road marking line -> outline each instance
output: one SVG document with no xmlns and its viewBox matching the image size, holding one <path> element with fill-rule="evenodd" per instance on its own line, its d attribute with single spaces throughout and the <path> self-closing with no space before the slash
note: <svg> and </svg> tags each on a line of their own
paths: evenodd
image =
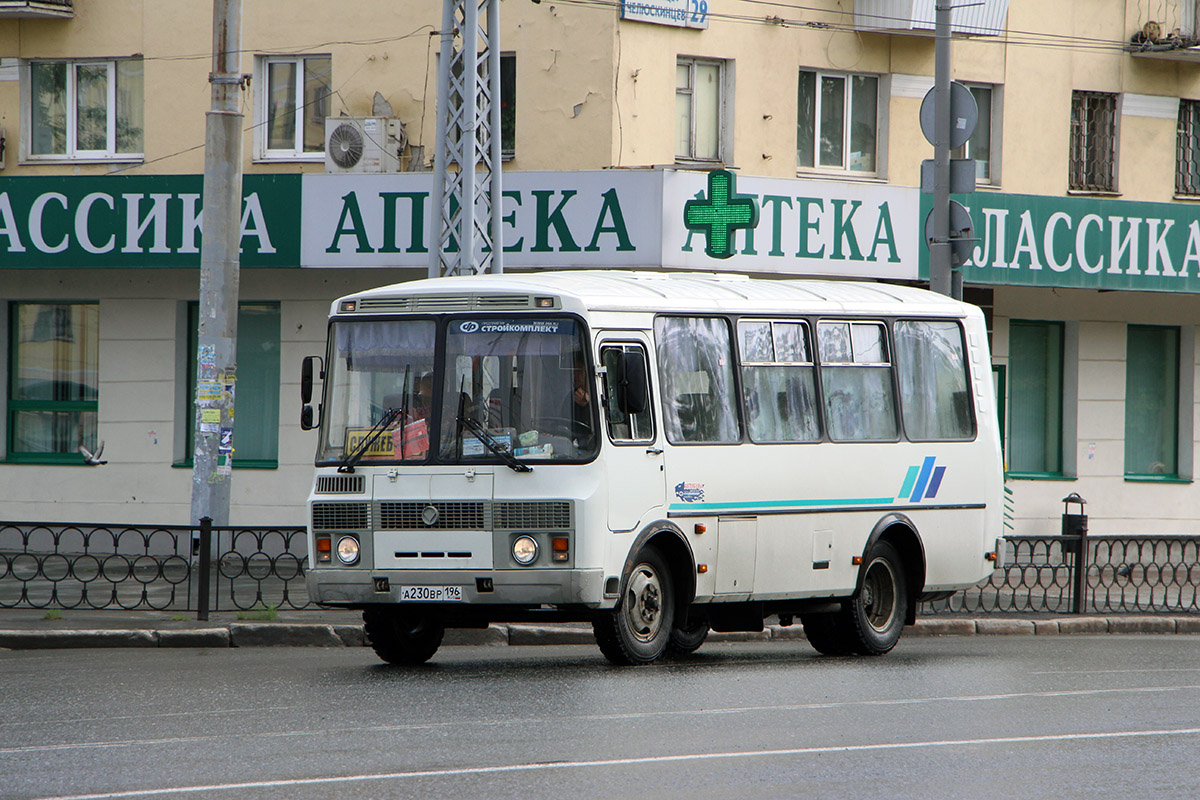
<svg viewBox="0 0 1200 800">
<path fill-rule="evenodd" d="M 545 762 L 343 776 L 337 777 L 291 779 L 177 787 L 92 794 L 45 797 L 38 800 L 109 800 L 177 794 L 338 784 L 491 774 L 700 761 L 825 754 L 1004 744 L 1086 741 L 1158 737 L 1200 735 L 1200 728 L 1173 729 L 1042 735 L 851 745 L 821 746 L 798 748 L 687 754 L 578 761 Z"/>
<path fill-rule="evenodd" d="M 1135 687 L 1071 690 L 1053 690 L 1000 694 L 884 699 L 763 706 L 647 711 L 613 714 L 593 714 L 559 718 L 577 721 L 618 721 L 660 717 L 818 710 L 870 706 L 902 706 L 941 702 L 991 702 L 1009 700 L 1088 696 L 1111 694 L 1142 694 L 1200 690 L 1200 684 L 1169 687 Z M 468 723 L 463 721 L 393 725 L 361 726 L 314 730 L 269 731 L 183 737 L 169 737 L 0 747 L 0 755 L 63 751 L 77 749 L 105 749 L 190 743 L 238 738 L 289 738 L 350 733 L 367 733 L 410 732 L 416 730 L 434 730 L 447 727 L 460 728 L 467 723 L 480 728 L 529 724 L 538 720 L 531 718 L 506 718 Z"/>
</svg>

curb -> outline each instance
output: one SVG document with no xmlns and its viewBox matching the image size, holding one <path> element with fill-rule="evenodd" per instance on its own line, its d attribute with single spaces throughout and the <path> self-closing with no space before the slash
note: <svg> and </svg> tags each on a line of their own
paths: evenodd
<svg viewBox="0 0 1200 800">
<path fill-rule="evenodd" d="M 141 647 L 194 648 L 265 647 L 361 647 L 367 644 L 363 626 L 319 623 L 234 623 L 220 627 L 186 629 L 0 630 L 0 649 L 14 650 Z M 1007 636 L 1169 634 L 1200 634 L 1200 617 L 1135 616 L 1131 617 L 1076 617 L 1047 620 L 922 618 L 906 628 L 904 635 L 916 637 L 958 636 Z M 484 629 L 447 629 L 443 646 L 525 646 L 594 644 L 590 626 L 572 625 L 493 624 Z M 788 626 L 770 625 L 758 632 L 711 632 L 707 642 L 740 642 L 791 641 L 805 639 L 801 624 Z"/>
</svg>

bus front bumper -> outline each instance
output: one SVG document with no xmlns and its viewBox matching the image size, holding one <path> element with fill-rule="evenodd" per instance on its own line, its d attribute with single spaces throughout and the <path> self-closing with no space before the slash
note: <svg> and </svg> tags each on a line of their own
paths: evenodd
<svg viewBox="0 0 1200 800">
<path fill-rule="evenodd" d="M 306 578 L 309 595 L 318 604 L 357 606 L 400 603 L 402 587 L 461 587 L 462 600 L 453 604 L 468 606 L 505 605 L 535 606 L 540 605 L 584 605 L 598 607 L 603 605 L 603 570 L 567 569 L 511 570 L 406 570 L 402 571 L 380 570 L 319 569 L 308 570 Z M 490 582 L 491 591 L 486 590 Z"/>
</svg>

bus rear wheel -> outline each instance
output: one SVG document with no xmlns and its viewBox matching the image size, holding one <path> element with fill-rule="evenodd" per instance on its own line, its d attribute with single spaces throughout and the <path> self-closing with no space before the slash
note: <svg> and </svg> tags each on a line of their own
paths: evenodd
<svg viewBox="0 0 1200 800">
<path fill-rule="evenodd" d="M 363 610 L 364 629 L 371 647 L 382 660 L 392 665 L 417 665 L 428 661 L 438 649 L 444 636 L 444 627 L 439 619 L 429 612 L 418 612 L 390 607 L 374 607 Z"/>
<path fill-rule="evenodd" d="M 672 577 L 664 558 L 654 547 L 647 547 L 640 552 L 635 564 L 624 581 L 624 592 L 616 607 L 593 618 L 593 631 L 600 650 L 610 662 L 620 665 L 640 665 L 652 663 L 660 658 L 667 649 L 675 619 L 675 599 Z"/>
<path fill-rule="evenodd" d="M 681 656 L 693 653 L 701 647 L 706 640 L 710 631 L 709 623 L 704 618 L 697 619 L 693 618 L 685 621 L 681 621 L 671 630 L 668 642 L 668 652 L 673 655 Z"/>
<path fill-rule="evenodd" d="M 843 605 L 841 612 L 801 615 L 806 635 L 813 648 L 824 655 L 882 655 L 894 648 L 901 635 L 907 614 L 908 600 L 906 578 L 899 552 L 890 542 L 881 541 L 872 546 L 866 557 L 860 590 Z"/>
</svg>

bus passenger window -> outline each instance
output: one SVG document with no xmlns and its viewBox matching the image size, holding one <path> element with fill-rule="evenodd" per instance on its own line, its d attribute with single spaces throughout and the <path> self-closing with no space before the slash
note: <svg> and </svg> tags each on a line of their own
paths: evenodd
<svg viewBox="0 0 1200 800">
<path fill-rule="evenodd" d="M 821 436 L 818 416 L 814 374 L 806 323 L 792 321 L 741 320 L 738 324 L 742 369 L 741 369 L 747 428 L 751 439 L 756 442 L 817 442 Z"/>
<path fill-rule="evenodd" d="M 732 345 L 728 323 L 721 318 L 659 317 L 655 322 L 663 401 L 663 426 L 671 443 L 735 443 L 741 441 L 741 430 L 735 404 Z"/>
<path fill-rule="evenodd" d="M 898 436 L 894 393 L 883 325 L 875 322 L 823 321 L 818 323 L 818 343 L 821 362 L 821 383 L 824 396 L 824 410 L 830 438 L 835 441 L 864 441 L 895 440 Z"/>
<path fill-rule="evenodd" d="M 963 334 L 959 325 L 952 321 L 900 320 L 894 327 L 897 371 L 904 428 L 909 439 L 929 441 L 970 439 L 975 435 L 975 424 L 969 389 Z"/>
</svg>

